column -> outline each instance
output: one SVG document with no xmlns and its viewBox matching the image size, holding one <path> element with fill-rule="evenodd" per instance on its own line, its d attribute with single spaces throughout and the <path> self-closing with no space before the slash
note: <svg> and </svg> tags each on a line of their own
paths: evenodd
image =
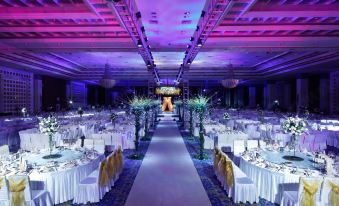
<svg viewBox="0 0 339 206">
<path fill-rule="evenodd" d="M 251 108 L 255 108 L 256 106 L 256 88 L 254 86 L 250 86 L 249 88 L 248 86 L 249 92 L 249 107 Z"/>
<path fill-rule="evenodd" d="M 273 102 L 276 100 L 275 91 L 276 93 L 275 88 L 275 84 L 271 82 L 269 83 L 267 83 L 264 89 L 264 98 L 265 102 L 264 100 L 265 109 L 271 109 L 273 105 Z"/>
<path fill-rule="evenodd" d="M 327 113 L 329 112 L 329 108 L 330 104 L 329 105 L 330 100 L 329 98 L 330 82 L 328 78 L 324 78 L 320 79 L 319 89 L 319 93 L 320 99 L 319 106 L 320 112 Z"/>
<path fill-rule="evenodd" d="M 308 87 L 309 85 L 308 79 L 304 78 L 298 78 L 296 81 L 296 93 L 297 111 L 301 110 L 300 109 L 300 107 L 308 107 L 309 97 Z"/>
<path fill-rule="evenodd" d="M 335 114 L 339 113 L 339 72 L 334 72 L 330 73 L 330 88 L 329 92 L 330 106 L 330 112 L 331 114 Z"/>
<path fill-rule="evenodd" d="M 36 78 L 35 76 L 34 81 L 33 91 L 34 95 L 33 94 L 34 101 L 33 99 L 34 103 L 34 112 L 39 112 L 41 111 L 42 103 L 42 80 L 40 78 Z"/>
</svg>

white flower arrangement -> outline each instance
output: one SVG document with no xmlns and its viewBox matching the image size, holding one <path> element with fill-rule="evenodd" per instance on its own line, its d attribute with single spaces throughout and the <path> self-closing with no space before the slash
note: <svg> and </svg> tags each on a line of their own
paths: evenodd
<svg viewBox="0 0 339 206">
<path fill-rule="evenodd" d="M 59 127 L 59 125 L 57 119 L 54 117 L 50 116 L 47 118 L 43 118 L 39 123 L 39 128 L 40 132 L 49 136 L 50 136 L 56 133 Z"/>
<path fill-rule="evenodd" d="M 226 111 L 223 115 L 223 119 L 225 120 L 229 120 L 230 118 L 230 116 Z"/>
<path fill-rule="evenodd" d="M 285 132 L 293 135 L 298 136 L 302 134 L 306 131 L 307 131 L 306 124 L 305 120 L 297 116 L 295 117 L 289 117 L 282 123 L 282 127 Z"/>
</svg>

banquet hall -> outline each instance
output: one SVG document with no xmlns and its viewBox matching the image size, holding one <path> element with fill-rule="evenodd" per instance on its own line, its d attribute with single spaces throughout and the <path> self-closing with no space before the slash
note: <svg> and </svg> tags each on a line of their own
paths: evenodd
<svg viewBox="0 0 339 206">
<path fill-rule="evenodd" d="M 335 0 L 0 0 L 0 206 L 76 206 L 80 205 L 103 206 L 251 206 L 339 206 L 339 1 Z"/>
</svg>

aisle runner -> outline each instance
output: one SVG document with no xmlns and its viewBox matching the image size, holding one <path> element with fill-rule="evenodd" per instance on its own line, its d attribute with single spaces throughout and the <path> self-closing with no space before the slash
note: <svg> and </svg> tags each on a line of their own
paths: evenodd
<svg viewBox="0 0 339 206">
<path fill-rule="evenodd" d="M 211 204 L 201 182 L 201 181 L 192 161 L 177 127 L 176 123 L 170 115 L 166 115 L 160 122 L 155 132 L 145 157 L 143 161 L 126 202 L 125 206 L 206 206 L 210 206 Z"/>
</svg>

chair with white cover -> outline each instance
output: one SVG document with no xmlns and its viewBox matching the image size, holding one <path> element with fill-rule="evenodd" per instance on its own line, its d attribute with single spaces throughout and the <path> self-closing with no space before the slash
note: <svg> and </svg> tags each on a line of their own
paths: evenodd
<svg viewBox="0 0 339 206">
<path fill-rule="evenodd" d="M 281 206 L 323 206 L 320 202 L 320 193 L 322 185 L 323 179 L 322 177 L 301 177 L 299 181 L 299 187 L 298 191 L 284 191 L 283 196 L 281 202 Z"/>
<path fill-rule="evenodd" d="M 262 149 L 266 148 L 267 144 L 265 141 L 261 140 L 259 140 L 259 147 Z"/>
<path fill-rule="evenodd" d="M 76 146 L 76 147 L 80 148 L 82 143 L 82 140 L 80 139 L 78 139 L 75 144 Z"/>
<path fill-rule="evenodd" d="M 88 149 L 93 149 L 94 147 L 94 140 L 92 139 L 84 139 L 84 143 L 83 147 L 87 148 Z"/>
<path fill-rule="evenodd" d="M 52 200 L 48 191 L 46 190 L 31 190 L 30 185 L 29 177 L 28 176 L 20 175 L 14 175 L 7 178 L 8 182 L 9 196 L 11 204 L 12 205 L 23 205 L 44 206 L 51 206 L 53 205 Z"/>
<path fill-rule="evenodd" d="M 258 140 L 247 140 L 247 150 L 251 150 L 259 147 L 258 142 Z"/>
<path fill-rule="evenodd" d="M 245 203 L 247 202 L 254 203 L 258 203 L 259 201 L 259 196 L 258 196 L 256 187 L 253 181 L 244 174 L 231 160 L 227 159 L 226 160 L 225 168 L 226 176 L 225 181 L 224 188 L 227 192 L 228 196 L 232 198 L 235 203 L 239 203 L 241 202 Z"/>
<path fill-rule="evenodd" d="M 339 204 L 339 193 L 338 195 L 339 189 L 339 178 L 331 177 L 325 177 L 324 180 L 322 189 L 321 194 L 321 205 L 326 206 L 338 206 Z"/>
<path fill-rule="evenodd" d="M 234 155 L 238 155 L 243 152 L 245 151 L 245 140 L 234 140 L 233 145 L 233 151 Z"/>
<path fill-rule="evenodd" d="M 4 176 L 0 176 L 0 205 L 3 206 L 9 206 L 10 204 L 9 197 L 9 193 L 7 181 L 5 177 Z"/>
<path fill-rule="evenodd" d="M 91 174 L 81 181 L 78 185 L 73 202 L 73 203 L 80 204 L 87 204 L 88 202 L 93 203 L 98 202 L 102 199 L 105 194 L 105 193 L 109 191 L 109 178 L 107 172 L 107 160 L 105 159 L 99 164 L 99 168 L 91 173 Z"/>
<path fill-rule="evenodd" d="M 109 183 L 109 187 L 113 187 L 114 185 L 114 183 L 116 179 L 116 173 L 117 171 L 115 158 L 114 153 L 113 151 L 107 158 L 107 173 L 110 180 Z"/>
<path fill-rule="evenodd" d="M 4 146 L 0 146 L 0 155 L 9 155 L 10 154 L 9 147 L 8 145 L 2 145 Z"/>
<path fill-rule="evenodd" d="M 93 147 L 95 151 L 96 150 L 99 154 L 104 154 L 105 152 L 105 144 L 104 140 L 100 139 L 94 139 L 93 143 Z"/>
</svg>

